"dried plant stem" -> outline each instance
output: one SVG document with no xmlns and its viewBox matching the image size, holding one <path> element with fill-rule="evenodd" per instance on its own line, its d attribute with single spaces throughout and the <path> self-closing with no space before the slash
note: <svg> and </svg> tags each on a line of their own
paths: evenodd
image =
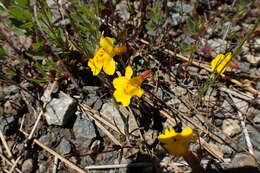
<svg viewBox="0 0 260 173">
<path fill-rule="evenodd" d="M 59 161 L 57 157 L 55 155 L 54 160 L 53 166 L 52 173 L 56 173 L 57 172 L 58 162 Z"/>
<path fill-rule="evenodd" d="M 222 87 L 221 87 L 218 89 L 232 95 L 247 101 L 251 101 L 255 98 L 249 95 L 245 95 L 245 94 L 238 91 L 235 91 L 228 88 Z"/>
<path fill-rule="evenodd" d="M 44 112 L 43 110 L 44 110 L 51 99 L 50 97 L 52 92 L 57 84 L 57 81 L 54 81 L 52 84 L 50 91 L 48 94 L 46 100 L 48 100 L 44 102 L 43 107 L 39 114 L 35 123 L 32 129 L 30 134 L 29 135 L 28 140 L 31 140 L 35 132 L 37 127 Z"/>
<path fill-rule="evenodd" d="M 2 159 L 3 160 L 8 164 L 11 166 L 13 165 L 13 163 L 7 159 L 4 155 L 0 154 L 0 156 Z M 22 171 L 17 168 L 14 169 L 19 173 L 24 173 Z M 7 169 L 6 172 L 8 172 Z"/>
<path fill-rule="evenodd" d="M 2 143 L 6 150 L 8 155 L 8 157 L 12 158 L 13 157 L 11 152 L 6 141 L 4 136 L 1 130 L 0 131 L 0 136 Z M 13 158 L 12 161 L 13 162 L 14 162 Z"/>
<path fill-rule="evenodd" d="M 15 169 L 17 165 L 17 164 L 19 161 L 21 157 L 20 155 L 15 161 L 12 166 L 9 172 L 7 173 L 12 173 Z"/>
<path fill-rule="evenodd" d="M 93 165 L 85 167 L 85 169 L 92 170 L 107 169 L 113 169 L 133 167 L 149 167 L 153 166 L 152 163 L 133 163 L 131 164 L 122 164 L 106 165 Z"/>
</svg>

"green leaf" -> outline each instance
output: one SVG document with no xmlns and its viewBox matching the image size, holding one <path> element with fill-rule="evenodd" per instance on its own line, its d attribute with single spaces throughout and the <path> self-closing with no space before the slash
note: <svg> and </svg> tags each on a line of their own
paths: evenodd
<svg viewBox="0 0 260 173">
<path fill-rule="evenodd" d="M 36 43 L 32 43 L 32 48 L 34 51 L 38 51 L 44 44 L 43 42 L 38 42 Z"/>
<path fill-rule="evenodd" d="M 7 10 L 3 3 L 1 1 L 0 3 L 0 11 L 4 11 Z"/>
<path fill-rule="evenodd" d="M 35 26 L 35 22 L 31 21 L 33 22 L 28 22 L 20 26 L 20 28 L 25 29 L 29 29 Z"/>
<path fill-rule="evenodd" d="M 5 51 L 3 47 L 0 47 L 0 56 L 6 55 Z"/>
<path fill-rule="evenodd" d="M 16 3 L 23 6 L 29 6 L 29 0 L 15 0 Z"/>
<path fill-rule="evenodd" d="M 27 55 L 31 57 L 36 60 L 43 60 L 44 58 L 44 53 L 38 52 L 26 52 L 26 56 Z"/>
<path fill-rule="evenodd" d="M 22 8 L 18 6 L 11 6 L 9 10 L 11 15 L 16 19 L 20 21 L 28 21 L 32 20 L 32 13 L 27 9 Z"/>
</svg>

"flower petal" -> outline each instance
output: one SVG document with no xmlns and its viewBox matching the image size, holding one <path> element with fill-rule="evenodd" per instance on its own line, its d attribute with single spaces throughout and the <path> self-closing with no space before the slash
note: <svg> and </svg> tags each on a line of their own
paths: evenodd
<svg viewBox="0 0 260 173">
<path fill-rule="evenodd" d="M 103 64 L 99 63 L 95 63 L 95 59 L 93 58 L 88 61 L 88 66 L 90 67 L 93 74 L 95 76 L 99 74 L 102 68 Z"/>
<path fill-rule="evenodd" d="M 140 87 L 135 91 L 135 95 L 139 97 L 140 98 L 143 94 L 143 92 L 141 88 Z"/>
<path fill-rule="evenodd" d="M 125 77 L 128 79 L 130 79 L 133 74 L 133 70 L 132 70 L 131 66 L 127 66 L 125 70 Z"/>
<path fill-rule="evenodd" d="M 116 65 L 114 59 L 112 58 L 104 62 L 103 69 L 105 73 L 109 75 L 113 75 L 115 72 Z"/>
<path fill-rule="evenodd" d="M 224 56 L 223 54 L 220 54 L 216 56 L 211 62 L 212 69 L 213 73 L 215 71 L 217 71 L 217 69 L 221 62 Z"/>
<path fill-rule="evenodd" d="M 219 69 L 219 71 L 221 74 L 224 73 L 224 72 L 231 61 L 232 57 L 232 53 L 231 52 L 227 52 L 229 53 L 226 53 L 224 59 L 222 61 L 222 68 Z"/>
<path fill-rule="evenodd" d="M 113 84 L 114 88 L 118 90 L 118 89 L 122 90 L 123 93 L 125 87 L 127 86 L 128 80 L 124 77 L 118 77 L 113 80 Z"/>
<path fill-rule="evenodd" d="M 121 102 L 123 105 L 124 106 L 128 106 L 129 105 L 131 100 L 131 96 L 127 95 L 122 91 L 124 90 L 116 90 L 113 94 L 113 95 L 117 102 Z"/>
<path fill-rule="evenodd" d="M 193 130 L 189 127 L 187 127 L 179 133 L 176 133 L 173 127 L 172 126 L 168 126 L 165 130 L 165 134 L 163 134 L 158 136 L 158 140 L 162 143 L 163 147 L 171 154 L 178 156 L 183 156 L 187 151 L 188 153 L 189 145 L 189 144 L 194 138 Z"/>
<path fill-rule="evenodd" d="M 100 40 L 100 46 L 106 50 L 107 52 L 111 54 L 113 52 L 114 44 L 115 40 L 113 38 L 107 37 L 102 37 Z"/>
<path fill-rule="evenodd" d="M 225 72 L 226 68 L 231 61 L 232 57 L 232 53 L 230 52 L 224 55 L 222 54 L 217 55 L 212 61 L 211 63 L 212 67 L 212 71 L 214 72 L 221 73 L 221 74 Z"/>
</svg>

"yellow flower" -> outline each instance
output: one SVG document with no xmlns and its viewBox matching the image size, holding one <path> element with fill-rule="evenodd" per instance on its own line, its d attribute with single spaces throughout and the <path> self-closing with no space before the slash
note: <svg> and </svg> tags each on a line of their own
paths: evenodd
<svg viewBox="0 0 260 173">
<path fill-rule="evenodd" d="M 114 47 L 114 42 L 116 41 L 112 38 L 108 37 L 102 37 L 99 43 L 101 48 L 98 49 L 95 53 L 93 58 L 88 61 L 88 65 L 95 76 L 99 74 L 102 68 L 103 68 L 104 72 L 109 75 L 113 75 L 115 72 L 116 65 L 114 59 L 112 58 L 116 55 L 118 55 L 127 51 L 127 48 L 124 46 Z"/>
<path fill-rule="evenodd" d="M 177 156 L 182 156 L 186 154 L 189 150 L 189 145 L 191 141 L 195 139 L 195 136 L 192 129 L 189 127 L 187 127 L 180 132 L 181 133 L 176 132 L 172 126 L 168 126 L 165 130 L 165 134 L 162 134 L 158 136 L 158 140 L 162 143 L 163 147 L 171 154 Z"/>
<path fill-rule="evenodd" d="M 212 70 L 214 72 L 216 72 L 220 74 L 224 73 L 227 67 L 230 63 L 232 58 L 232 54 L 233 53 L 229 52 L 228 53 L 224 55 L 222 54 L 217 55 L 211 62 Z"/>
<path fill-rule="evenodd" d="M 123 105 L 124 106 L 128 106 L 130 103 L 132 97 L 135 96 L 141 97 L 143 94 L 141 87 L 142 82 L 146 79 L 145 78 L 151 74 L 151 71 L 149 70 L 146 71 L 140 75 L 133 78 L 131 78 L 133 71 L 131 67 L 129 66 L 127 66 L 125 72 L 125 76 L 118 77 L 113 80 L 113 85 L 116 90 L 115 91 L 113 94 L 113 95 L 117 102 L 121 102 Z"/>
<path fill-rule="evenodd" d="M 88 66 L 91 68 L 91 72 L 92 70 L 94 76 L 98 75 L 103 67 L 104 72 L 109 75 L 113 75 L 115 71 L 115 66 L 116 68 L 115 62 L 113 58 L 104 48 L 101 48 L 97 50 L 94 55 L 94 58 L 93 58 L 88 61 Z"/>
</svg>

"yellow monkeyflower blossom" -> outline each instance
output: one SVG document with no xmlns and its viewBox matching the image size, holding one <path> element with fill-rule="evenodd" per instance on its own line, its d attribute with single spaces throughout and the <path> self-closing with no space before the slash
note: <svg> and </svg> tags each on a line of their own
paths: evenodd
<svg viewBox="0 0 260 173">
<path fill-rule="evenodd" d="M 192 129 L 189 127 L 187 127 L 180 132 L 176 132 L 172 126 L 168 126 L 165 130 L 165 134 L 162 134 L 158 136 L 158 140 L 162 143 L 163 147 L 171 154 L 177 156 L 183 156 L 188 152 L 189 152 L 189 143 L 195 139 L 195 136 Z"/>
<path fill-rule="evenodd" d="M 226 53 L 225 55 L 221 54 L 217 55 L 211 62 L 212 70 L 214 72 L 218 72 L 216 73 L 222 74 L 224 73 L 227 67 L 231 62 L 232 57 L 232 53 L 230 52 Z"/>
<path fill-rule="evenodd" d="M 148 70 L 144 72 L 141 75 L 131 78 L 132 74 L 133 76 L 133 71 L 131 67 L 129 66 L 127 66 L 125 72 L 125 76 L 118 77 L 113 80 L 113 85 L 116 90 L 115 91 L 113 94 L 113 95 L 117 102 L 121 102 L 123 105 L 124 106 L 128 106 L 130 103 L 132 97 L 135 96 L 141 97 L 143 94 L 141 87 L 142 82 L 146 79 L 145 78 L 151 74 L 151 72 L 152 71 Z"/>
<path fill-rule="evenodd" d="M 99 44 L 100 44 L 100 48 L 96 51 L 93 58 L 88 61 L 88 65 L 95 76 L 99 74 L 102 68 L 103 68 L 104 72 L 109 75 L 113 75 L 115 72 L 116 66 L 115 62 L 113 58 L 116 55 L 118 55 L 127 51 L 126 46 L 122 46 L 116 47 L 114 45 L 115 40 L 113 38 L 107 37 L 101 37 Z"/>
</svg>

